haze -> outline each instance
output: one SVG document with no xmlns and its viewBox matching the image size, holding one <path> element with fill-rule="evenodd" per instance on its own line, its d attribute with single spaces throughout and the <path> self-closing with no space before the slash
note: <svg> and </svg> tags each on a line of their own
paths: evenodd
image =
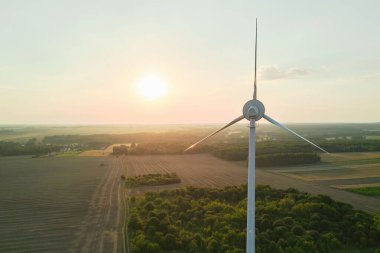
<svg viewBox="0 0 380 253">
<path fill-rule="evenodd" d="M 175 0 L 157 1 L 87 1 L 3 1 L 0 5 L 0 124 L 109 124 L 212 123 L 227 122 L 241 114 L 241 107 L 252 95 L 253 76 L 254 22 L 256 16 L 259 21 L 258 62 L 259 66 L 258 97 L 265 103 L 268 114 L 283 122 L 370 122 L 379 121 L 380 95 L 380 40 L 378 11 L 380 3 L 373 0 L 361 1 L 227 1 L 179 1 Z M 165 81 L 167 88 L 166 95 L 154 100 L 148 100 L 139 95 L 137 81 L 152 74 Z"/>
</svg>

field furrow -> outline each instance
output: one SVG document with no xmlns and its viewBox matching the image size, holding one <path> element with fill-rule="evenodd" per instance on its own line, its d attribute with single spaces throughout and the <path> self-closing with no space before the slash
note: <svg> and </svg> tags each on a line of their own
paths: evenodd
<svg viewBox="0 0 380 253">
<path fill-rule="evenodd" d="M 150 189 L 154 190 L 159 189 L 168 189 L 186 186 L 213 187 L 221 187 L 231 185 L 239 185 L 246 182 L 246 169 L 239 165 L 232 163 L 204 154 L 198 155 L 188 155 L 136 156 L 126 156 L 126 169 L 124 173 L 127 177 L 132 177 L 138 175 L 157 173 L 170 173 L 175 172 L 182 179 L 180 184 L 162 186 L 146 187 L 142 187 L 131 189 L 128 192 L 135 194 L 141 194 Z"/>
<path fill-rule="evenodd" d="M 123 189 L 120 182 L 120 175 L 123 169 L 122 160 L 102 157 L 90 157 L 38 158 L 34 159 L 27 157 L 0 158 L 0 252 L 99 252 L 104 248 L 108 252 L 122 252 L 122 245 L 120 241 L 121 233 L 119 222 L 120 217 L 118 213 L 123 211 L 120 207 L 121 200 L 120 195 Z M 85 248 L 85 244 L 90 242 L 91 247 Z M 90 226 L 95 221 L 98 226 Z"/>
</svg>

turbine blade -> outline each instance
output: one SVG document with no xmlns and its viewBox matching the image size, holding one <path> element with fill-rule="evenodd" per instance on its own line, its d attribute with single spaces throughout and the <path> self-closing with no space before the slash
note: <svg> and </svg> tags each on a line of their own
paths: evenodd
<svg viewBox="0 0 380 253">
<path fill-rule="evenodd" d="M 256 81 L 257 77 L 256 79 L 257 65 L 257 17 L 256 19 L 256 26 L 255 43 L 255 62 L 254 79 L 254 90 L 253 99 L 257 99 L 257 90 Z"/>
<path fill-rule="evenodd" d="M 273 119 L 267 115 L 266 114 L 262 117 L 264 118 L 269 122 L 295 135 L 305 141 L 322 151 L 328 154 L 330 153 L 328 152 L 322 148 L 312 142 L 290 129 L 278 122 Z"/>
<path fill-rule="evenodd" d="M 215 131 L 202 139 L 195 143 L 190 146 L 186 149 L 183 151 L 185 152 L 193 148 L 200 143 L 211 137 L 216 134 L 230 126 L 240 121 L 245 118 L 243 115 L 235 119 L 221 128 L 219 130 Z"/>
</svg>

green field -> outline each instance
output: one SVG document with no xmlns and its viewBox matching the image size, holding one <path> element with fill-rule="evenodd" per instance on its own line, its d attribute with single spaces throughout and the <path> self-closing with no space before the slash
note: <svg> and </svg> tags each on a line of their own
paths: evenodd
<svg viewBox="0 0 380 253">
<path fill-rule="evenodd" d="M 70 157 L 77 156 L 82 152 L 78 151 L 74 151 L 70 152 L 61 152 L 56 155 L 58 157 Z"/>
<path fill-rule="evenodd" d="M 368 196 L 380 196 L 380 187 L 364 187 L 360 188 L 351 188 L 345 190 L 347 190 L 356 193 Z"/>
<path fill-rule="evenodd" d="M 373 140 L 380 140 L 380 136 L 366 136 L 366 139 Z"/>
</svg>

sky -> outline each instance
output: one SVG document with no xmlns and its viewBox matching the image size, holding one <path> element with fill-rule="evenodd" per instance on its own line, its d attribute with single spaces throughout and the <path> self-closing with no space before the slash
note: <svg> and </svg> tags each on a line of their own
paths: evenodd
<svg viewBox="0 0 380 253">
<path fill-rule="evenodd" d="M 241 115 L 242 107 L 246 101 L 252 98 L 254 65 L 254 22 L 258 17 L 258 97 L 265 105 L 267 114 L 282 122 L 312 123 L 349 122 L 380 122 L 380 20 L 378 13 L 380 2 L 376 0 L 357 1 L 345 0 L 328 1 L 282 0 L 201 0 L 118 0 L 102 1 L 92 0 L 72 1 L 44 0 L 28 1 L 0 1 L 0 124 L 163 124 L 218 123 L 228 122 Z M 138 85 L 145 77 L 154 75 L 167 85 L 166 94 L 155 100 L 146 99 L 139 93 Z"/>
</svg>

